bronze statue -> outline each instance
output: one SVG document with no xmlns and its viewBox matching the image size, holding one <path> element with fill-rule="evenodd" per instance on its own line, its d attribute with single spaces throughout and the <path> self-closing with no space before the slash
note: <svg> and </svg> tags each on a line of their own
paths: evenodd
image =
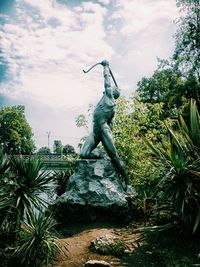
<svg viewBox="0 0 200 267">
<path fill-rule="evenodd" d="M 86 140 L 81 150 L 80 156 L 84 159 L 89 159 L 94 158 L 92 151 L 96 148 L 100 141 L 101 141 L 103 145 L 113 164 L 118 172 L 123 178 L 127 186 L 129 180 L 123 163 L 120 159 L 114 144 L 111 131 L 112 127 L 112 123 L 115 112 L 115 103 L 116 99 L 120 96 L 120 89 L 119 89 L 112 73 L 109 67 L 109 62 L 105 60 L 101 62 L 96 64 L 87 71 L 84 71 L 84 74 L 100 63 L 104 69 L 103 71 L 104 79 L 104 86 L 105 90 L 101 99 L 98 103 L 94 111 L 93 118 L 93 131 Z M 112 77 L 115 84 L 115 86 L 111 86 L 110 76 Z"/>
</svg>

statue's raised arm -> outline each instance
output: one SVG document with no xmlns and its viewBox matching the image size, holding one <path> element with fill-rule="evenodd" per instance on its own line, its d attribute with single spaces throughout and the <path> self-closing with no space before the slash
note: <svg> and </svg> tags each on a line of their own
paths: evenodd
<svg viewBox="0 0 200 267">
<path fill-rule="evenodd" d="M 105 60 L 101 62 L 102 67 L 103 65 L 104 71 L 103 69 L 104 83 L 104 87 L 106 95 L 110 98 L 112 97 L 112 91 L 111 84 L 110 75 L 109 62 Z"/>
</svg>

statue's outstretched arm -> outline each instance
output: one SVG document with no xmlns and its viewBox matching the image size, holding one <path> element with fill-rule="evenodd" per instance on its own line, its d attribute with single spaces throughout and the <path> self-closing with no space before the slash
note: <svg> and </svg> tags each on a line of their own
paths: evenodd
<svg viewBox="0 0 200 267">
<path fill-rule="evenodd" d="M 101 63 L 104 68 L 103 72 L 104 78 L 104 86 L 106 95 L 108 95 L 108 97 L 112 97 L 112 93 L 111 82 L 110 77 L 109 62 L 105 60 L 101 62 Z"/>
</svg>

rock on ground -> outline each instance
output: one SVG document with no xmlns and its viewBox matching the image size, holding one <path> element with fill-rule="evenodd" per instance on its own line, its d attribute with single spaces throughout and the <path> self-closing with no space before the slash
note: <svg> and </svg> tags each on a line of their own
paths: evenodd
<svg viewBox="0 0 200 267">
<path fill-rule="evenodd" d="M 104 261 L 91 260 L 87 262 L 82 266 L 85 267 L 111 267 L 111 265 L 105 261 Z"/>
</svg>

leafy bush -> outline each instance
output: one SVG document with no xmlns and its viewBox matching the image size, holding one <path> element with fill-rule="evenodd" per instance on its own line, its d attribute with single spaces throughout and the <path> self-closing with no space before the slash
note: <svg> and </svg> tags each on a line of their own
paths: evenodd
<svg viewBox="0 0 200 267">
<path fill-rule="evenodd" d="M 158 147 L 154 147 L 148 140 L 147 142 L 155 156 L 157 161 L 161 162 L 165 168 L 165 174 L 159 178 L 157 186 L 161 189 L 158 195 L 161 201 L 167 203 L 169 208 L 171 207 L 176 212 L 178 217 L 187 225 L 192 229 L 193 233 L 196 232 L 200 225 L 200 190 L 199 192 L 200 184 L 200 142 L 199 144 L 200 136 L 200 117 L 195 102 L 191 101 L 190 110 L 190 122 L 187 124 L 181 115 L 179 119 L 179 131 L 177 134 L 168 127 L 168 140 L 160 142 Z"/>
<path fill-rule="evenodd" d="M 102 249 L 101 253 L 107 255 L 112 255 L 116 256 L 123 255 L 126 248 L 126 245 L 124 241 L 123 240 L 119 240 L 115 243 L 108 244 L 104 246 L 104 249 Z"/>
<path fill-rule="evenodd" d="M 167 131 L 164 127 L 164 122 L 161 120 L 162 106 L 158 104 L 152 104 L 150 108 L 148 108 L 142 103 L 138 101 L 134 98 L 129 101 L 122 97 L 121 97 L 118 102 L 116 110 L 116 114 L 114 123 L 113 128 L 113 134 L 117 150 L 120 156 L 124 162 L 129 176 L 130 176 L 133 185 L 140 190 L 144 188 L 149 186 L 149 182 L 155 179 L 161 170 L 153 165 L 151 158 L 151 152 L 149 148 L 144 144 L 143 136 L 145 136 L 150 140 L 155 140 Z"/>
<path fill-rule="evenodd" d="M 39 267 L 44 265 L 44 264 L 48 266 L 49 264 L 55 257 L 60 248 L 57 242 L 56 243 L 57 238 L 52 232 L 54 225 L 54 221 L 51 217 L 47 217 L 41 212 L 37 214 L 33 213 L 27 216 L 27 222 L 24 226 L 21 235 L 19 245 L 14 254 L 20 262 L 20 266 L 26 266 Z"/>
<path fill-rule="evenodd" d="M 53 179 L 55 183 L 55 192 L 57 196 L 60 196 L 65 192 L 67 185 L 69 179 L 72 174 L 72 171 L 70 170 L 60 170 L 58 171 L 54 171 L 52 175 L 53 177 Z"/>
<path fill-rule="evenodd" d="M 3 154 L 3 153 L 0 149 L 0 185 L 4 184 L 4 178 L 8 175 L 10 168 L 10 164 L 8 160 L 7 160 Z"/>
<path fill-rule="evenodd" d="M 11 174 L 9 178 L 5 183 L 0 189 L 0 209 L 1 225 L 9 224 L 13 230 L 18 232 L 20 228 L 21 222 L 24 216 L 25 212 L 30 213 L 32 212 L 32 208 L 41 209 L 45 206 L 45 200 L 43 199 L 41 194 L 48 191 L 50 189 L 48 184 L 53 179 L 46 172 L 42 170 L 42 164 L 39 159 L 35 158 L 30 158 L 26 160 L 17 157 L 13 157 L 11 161 Z"/>
<path fill-rule="evenodd" d="M 75 168 L 75 163 L 77 159 L 77 158 L 76 154 L 75 156 L 69 156 L 65 159 L 67 164 L 66 168 L 63 170 L 57 170 L 52 173 L 52 178 L 55 184 L 55 192 L 57 196 L 61 196 L 65 191 L 67 186 L 68 181 L 70 177 L 74 172 Z"/>
<path fill-rule="evenodd" d="M 107 255 L 111 255 L 118 256 L 124 254 L 126 248 L 126 244 L 124 240 L 119 238 L 114 237 L 111 235 L 106 235 L 97 238 L 91 242 L 91 244 L 90 248 L 99 253 L 100 254 Z"/>
</svg>

